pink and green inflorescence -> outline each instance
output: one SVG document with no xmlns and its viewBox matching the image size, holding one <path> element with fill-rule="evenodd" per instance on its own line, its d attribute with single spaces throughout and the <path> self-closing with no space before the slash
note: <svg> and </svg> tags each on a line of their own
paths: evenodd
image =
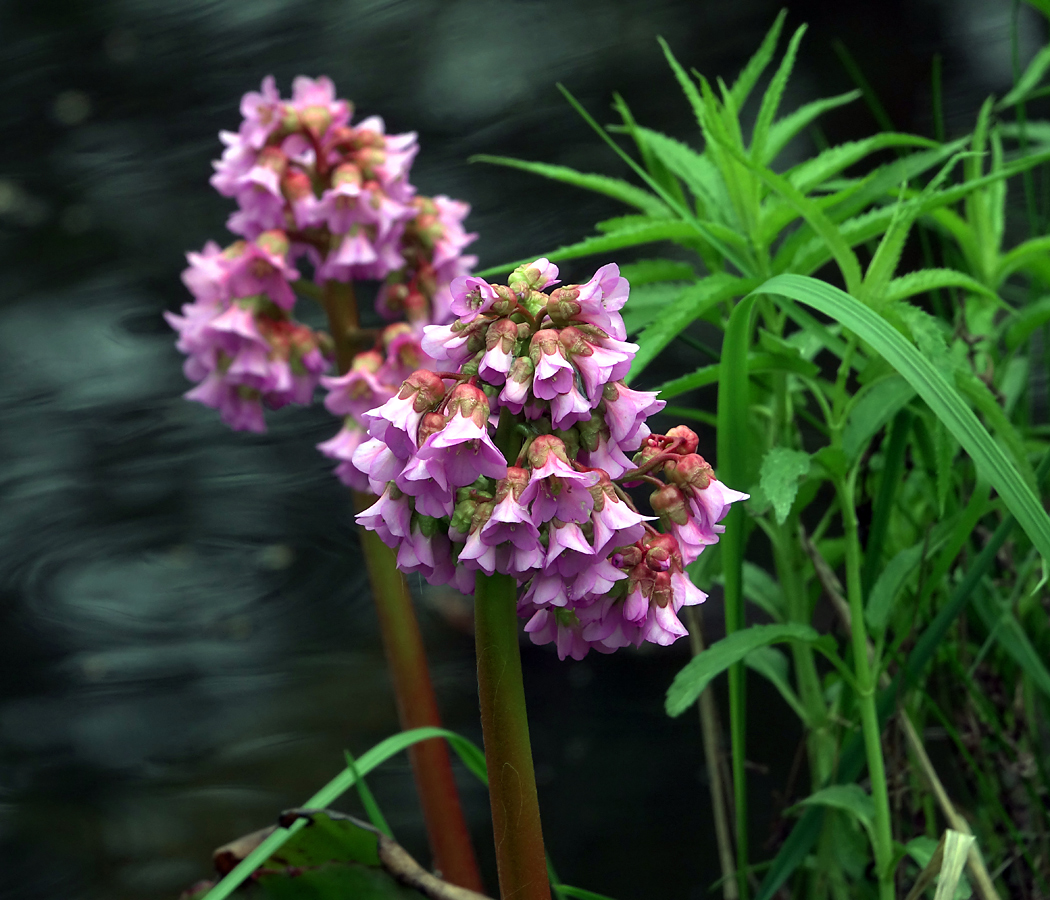
<svg viewBox="0 0 1050 900">
<path fill-rule="evenodd" d="M 319 382 L 332 392 L 327 406 L 348 423 L 334 440 L 321 445 L 322 452 L 341 461 L 336 473 L 349 483 L 364 484 L 349 459 L 362 431 L 352 413 L 361 403 L 346 401 L 347 384 L 362 400 L 361 388 L 351 375 L 324 378 L 333 358 L 333 339 L 292 317 L 303 276 L 296 267 L 306 262 L 315 283 L 381 281 L 376 306 L 387 320 L 405 319 L 382 332 L 375 346 L 354 367 L 369 369 L 375 404 L 387 399 L 423 357 L 419 348 L 423 325 L 451 319 L 450 281 L 469 272 L 477 259 L 461 252 L 476 237 L 462 228 L 470 206 L 444 196 L 420 197 L 408 177 L 418 147 L 415 134 L 386 135 L 383 119 L 373 116 L 352 125 L 352 104 L 338 97 L 329 78 L 295 78 L 291 100 L 281 99 L 272 77 L 264 79 L 261 90 L 242 97 L 240 130 L 219 135 L 226 148 L 211 180 L 212 187 L 238 204 L 226 225 L 239 239 L 225 249 L 210 241 L 201 253 L 190 253 L 183 280 L 195 299 L 166 319 L 178 333 L 186 377 L 198 384 L 185 396 L 217 409 L 225 422 L 235 430 L 265 431 L 264 406 L 275 409 L 290 403 L 310 405 Z"/>
<path fill-rule="evenodd" d="M 684 570 L 724 529 L 718 524 L 733 503 L 748 497 L 723 485 L 697 451 L 697 434 L 682 425 L 662 435 L 652 433 L 645 420 L 665 406 L 654 393 L 632 390 L 624 382 L 638 346 L 628 342 L 620 310 L 628 298 L 629 284 L 612 263 L 601 268 L 587 284 L 557 287 L 558 268 L 542 259 L 514 271 L 507 285 L 492 285 L 477 277 L 459 276 L 451 282 L 453 324 L 425 326 L 421 350 L 442 367 L 419 367 L 383 405 L 362 413 L 369 435 L 353 452 L 352 463 L 380 499 L 357 518 L 397 552 L 399 568 L 471 594 L 476 573 L 511 575 L 519 585 L 518 613 L 535 644 L 555 643 L 560 657 L 582 658 L 591 648 L 604 653 L 648 641 L 666 646 L 687 633 L 677 615 L 681 608 L 706 599 Z M 640 513 L 627 489 L 648 487 L 653 516 Z"/>
</svg>

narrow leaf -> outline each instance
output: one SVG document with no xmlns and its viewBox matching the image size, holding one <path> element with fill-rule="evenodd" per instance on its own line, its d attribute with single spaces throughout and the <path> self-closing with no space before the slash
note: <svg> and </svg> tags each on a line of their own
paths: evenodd
<svg viewBox="0 0 1050 900">
<path fill-rule="evenodd" d="M 821 636 L 810 626 L 799 623 L 779 623 L 781 624 L 758 625 L 734 632 L 697 655 L 678 673 L 668 690 L 665 707 L 668 714 L 674 718 L 691 707 L 710 681 L 733 664 L 741 662 L 749 652 L 761 646 L 793 640 L 799 640 L 811 643 L 818 641 Z"/>
<path fill-rule="evenodd" d="M 765 36 L 758 49 L 745 66 L 729 91 L 737 109 L 742 108 L 757 82 L 773 58 L 779 38 L 787 13 L 787 9 L 782 9 L 778 14 L 772 26 Z"/>
<path fill-rule="evenodd" d="M 871 440 L 915 394 L 914 388 L 899 375 L 893 375 L 871 385 L 859 397 L 848 417 L 843 431 L 842 448 L 851 463 Z"/>
<path fill-rule="evenodd" d="M 868 831 L 872 830 L 875 814 L 874 803 L 869 794 L 856 784 L 834 784 L 821 789 L 801 800 L 795 807 L 819 805 L 836 809 L 847 813 L 857 820 Z"/>
<path fill-rule="evenodd" d="M 861 96 L 859 89 L 835 96 L 810 102 L 774 123 L 770 128 L 766 141 L 765 162 L 772 162 L 790 141 L 819 117 L 829 111 L 852 102 Z"/>
<path fill-rule="evenodd" d="M 514 168 L 591 191 L 604 194 L 641 210 L 652 216 L 666 218 L 670 217 L 671 211 L 663 201 L 649 192 L 620 179 L 591 173 L 583 173 L 568 167 L 528 161 L 507 157 L 478 154 L 469 158 L 468 162 L 481 162 Z"/>
<path fill-rule="evenodd" d="M 696 278 L 695 270 L 691 264 L 677 260 L 665 259 L 643 259 L 632 263 L 625 264 L 620 266 L 620 273 L 633 286 L 660 282 L 675 281 L 690 281 Z"/>
<path fill-rule="evenodd" d="M 1050 46 L 1047 46 L 1038 51 L 1012 90 L 1001 100 L 996 105 L 996 110 L 1003 110 L 1023 102 L 1037 86 L 1050 66 Z"/>
<path fill-rule="evenodd" d="M 686 222 L 669 220 L 665 222 L 657 222 L 608 234 L 591 237 L 577 243 L 559 248 L 546 254 L 551 261 L 559 261 L 614 251 L 628 247 L 665 240 L 682 241 L 697 237 L 696 229 Z M 530 262 L 537 257 L 530 257 L 489 268 L 475 274 L 483 277 L 505 274 L 517 266 Z"/>
<path fill-rule="evenodd" d="M 909 297 L 948 287 L 956 287 L 990 298 L 998 303 L 1002 302 L 996 293 L 967 274 L 951 269 L 931 268 L 916 271 L 890 280 L 883 295 L 883 301 L 887 303 L 905 299 Z"/>
<path fill-rule="evenodd" d="M 794 33 L 783 58 L 764 95 L 754 126 L 750 151 L 752 159 L 759 164 L 766 164 L 771 158 L 766 151 L 767 138 L 796 59 L 799 45 L 807 27 L 804 23 Z"/>
<path fill-rule="evenodd" d="M 916 348 L 882 318 L 839 289 L 815 279 L 794 275 L 779 275 L 758 288 L 756 293 L 783 295 L 804 303 L 836 319 L 863 339 L 879 353 L 907 380 L 954 436 L 995 488 L 1030 539 L 1046 560 L 1050 561 L 1050 517 L 1011 460 L 981 424 L 959 393 Z"/>
<path fill-rule="evenodd" d="M 639 349 L 627 378 L 628 382 L 636 378 L 671 340 L 714 305 L 742 295 L 754 287 L 755 281 L 735 277 L 725 273 L 716 273 L 685 289 L 667 309 L 665 313 L 648 327 L 638 339 Z"/>
<path fill-rule="evenodd" d="M 805 709 L 788 680 L 789 663 L 785 654 L 771 646 L 763 646 L 750 651 L 744 658 L 745 665 L 765 678 L 772 684 L 803 723 L 808 725 L 809 719 Z"/>
<path fill-rule="evenodd" d="M 875 634 L 880 634 L 884 631 L 895 603 L 899 598 L 908 577 L 915 571 L 927 548 L 921 543 L 900 551 L 888 562 L 872 587 L 865 609 L 865 620 Z"/>
</svg>

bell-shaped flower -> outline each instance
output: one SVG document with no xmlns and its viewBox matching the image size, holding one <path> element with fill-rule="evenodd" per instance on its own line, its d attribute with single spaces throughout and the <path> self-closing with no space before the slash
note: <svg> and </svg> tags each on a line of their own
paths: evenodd
<svg viewBox="0 0 1050 900">
<path fill-rule="evenodd" d="M 396 456 L 405 460 L 416 451 L 419 423 L 424 415 L 439 404 L 445 393 L 444 382 L 430 370 L 419 369 L 403 383 L 399 392 L 380 407 L 364 413 L 363 418 L 367 423 L 370 435 L 385 442 Z"/>
<path fill-rule="evenodd" d="M 453 300 L 451 308 L 452 312 L 464 322 L 471 322 L 478 316 L 486 312 L 500 299 L 494 287 L 481 278 L 473 276 L 460 276 L 451 281 L 450 288 Z"/>
<path fill-rule="evenodd" d="M 497 479 L 506 475 L 507 463 L 488 435 L 489 402 L 485 394 L 477 387 L 467 384 L 460 384 L 452 391 L 448 405 L 449 420 L 443 429 L 429 436 L 416 453 L 420 459 L 436 459 L 444 468 L 448 484 L 455 487 L 471 484 L 481 475 Z"/>
<path fill-rule="evenodd" d="M 611 437 L 624 451 L 635 450 L 650 432 L 645 423 L 646 418 L 659 412 L 666 405 L 665 401 L 659 400 L 655 392 L 636 391 L 629 388 L 621 382 L 614 382 L 605 386 L 603 394 L 605 420 L 609 427 Z"/>
<path fill-rule="evenodd" d="M 486 351 L 479 363 L 478 374 L 486 382 L 493 385 L 499 385 L 504 383 L 515 359 L 513 352 L 518 335 L 518 326 L 512 320 L 505 318 L 497 321 L 490 325 L 486 334 Z"/>
<path fill-rule="evenodd" d="M 351 460 L 354 466 L 366 475 L 371 491 L 380 495 L 386 488 L 388 482 L 395 481 L 405 466 L 405 461 L 394 454 L 389 446 L 382 440 L 371 438 L 362 442 L 352 453 Z"/>
<path fill-rule="evenodd" d="M 556 517 L 565 522 L 582 522 L 588 520 L 595 502 L 588 489 L 597 482 L 600 476 L 595 472 L 580 472 L 573 468 L 568 459 L 563 441 L 553 435 L 541 435 L 534 440 L 528 452 L 531 474 L 529 483 L 521 495 L 521 503 L 530 504 L 534 523 L 547 522 Z"/>
<path fill-rule="evenodd" d="M 388 484 L 382 494 L 374 504 L 356 516 L 357 523 L 363 527 L 376 532 L 387 546 L 396 549 L 402 540 L 410 537 L 412 512 L 409 501 L 395 485 Z"/>
<path fill-rule="evenodd" d="M 544 329 L 537 332 L 532 338 L 530 346 L 530 357 L 535 368 L 532 390 L 536 397 L 546 400 L 553 400 L 557 395 L 567 393 L 574 388 L 575 370 L 566 357 L 564 348 L 559 339 L 559 331 L 552 329 Z"/>
</svg>

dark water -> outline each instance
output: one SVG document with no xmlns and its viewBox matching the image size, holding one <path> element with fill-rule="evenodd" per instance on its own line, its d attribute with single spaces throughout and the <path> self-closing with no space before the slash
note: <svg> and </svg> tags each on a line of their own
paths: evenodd
<svg viewBox="0 0 1050 900">
<path fill-rule="evenodd" d="M 516 173 L 466 164 L 470 153 L 501 153 L 620 174 L 617 165 L 552 87 L 562 80 L 605 122 L 611 92 L 622 91 L 643 123 L 693 140 L 690 116 L 653 39 L 663 33 L 686 65 L 731 78 L 777 12 L 775 3 L 424 0 L 341 2 L 254 0 L 36 2 L 0 5 L 0 896 L 7 898 L 169 898 L 207 872 L 210 849 L 301 801 L 338 770 L 344 747 L 358 753 L 398 729 L 346 496 L 313 446 L 336 429 L 321 407 L 273 415 L 267 436 L 231 435 L 211 411 L 179 399 L 186 387 L 162 312 L 182 304 L 182 253 L 222 233 L 229 205 L 206 185 L 218 129 L 236 127 L 238 97 L 272 71 L 286 92 L 292 75 L 328 73 L 363 114 L 382 113 L 393 131 L 419 130 L 423 146 L 412 177 L 422 193 L 445 193 L 470 201 L 483 266 L 578 239 L 596 219 L 620 212 L 612 203 Z M 546 647 L 523 653 L 543 811 L 551 854 L 565 879 L 622 898 L 701 897 L 718 872 L 696 719 L 663 716 L 662 693 L 688 654 L 682 646 L 562 663 Z M 929 133 L 928 62 L 935 51 L 945 54 L 949 130 L 965 131 L 980 98 L 1010 83 L 1009 0 L 834 4 L 796 3 L 789 22 L 813 22 L 786 105 L 850 88 L 829 41 L 840 36 L 854 52 L 898 127 Z M 419 606 L 447 725 L 479 740 L 471 639 L 443 609 L 448 598 L 427 594 Z M 753 686 L 755 844 L 760 848 L 775 827 L 770 790 L 786 780 L 798 733 L 779 701 Z M 400 760 L 374 774 L 372 785 L 401 841 L 426 859 L 408 767 Z M 461 772 L 467 811 L 491 885 L 494 881 L 485 793 Z M 824 126 L 832 141 L 861 136 L 874 124 L 860 103 Z M 1021 61 L 1041 44 L 1043 29 L 1022 9 Z M 704 614 L 712 637 L 720 630 L 716 593 Z M 567 266 L 570 280 L 589 276 L 590 263 Z M 682 346 L 668 364 L 688 365 L 692 351 Z"/>
</svg>

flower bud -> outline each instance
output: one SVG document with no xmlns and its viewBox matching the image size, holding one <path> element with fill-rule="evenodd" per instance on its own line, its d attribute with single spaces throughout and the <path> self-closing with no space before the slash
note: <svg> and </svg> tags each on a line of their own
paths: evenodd
<svg viewBox="0 0 1050 900">
<path fill-rule="evenodd" d="M 714 476 L 713 468 L 698 454 L 692 453 L 665 464 L 665 470 L 667 475 L 674 483 L 683 487 L 689 486 L 699 490 L 706 490 Z"/>
<path fill-rule="evenodd" d="M 349 184 L 360 187 L 362 183 L 362 175 L 360 169 L 355 165 L 351 163 L 344 163 L 335 168 L 332 174 L 332 184 L 334 188 L 344 184 Z"/>
<path fill-rule="evenodd" d="M 287 168 L 288 162 L 288 157 L 279 147 L 267 146 L 261 149 L 256 161 L 257 166 L 270 169 L 276 172 L 280 175 L 284 173 Z"/>
<path fill-rule="evenodd" d="M 284 256 L 289 250 L 289 242 L 284 231 L 278 229 L 274 229 L 263 232 L 255 241 L 262 248 L 272 254 L 278 256 Z"/>
<path fill-rule="evenodd" d="M 541 290 L 555 283 L 559 272 L 558 267 L 545 258 L 541 258 L 531 263 L 518 267 L 511 274 L 508 279 L 508 285 L 519 293 L 523 293 L 526 289 Z"/>
<path fill-rule="evenodd" d="M 529 356 L 533 364 L 538 366 L 542 355 L 554 355 L 560 351 L 559 331 L 552 329 L 542 329 L 534 334 L 530 343 Z"/>
<path fill-rule="evenodd" d="M 582 307 L 577 301 L 580 292 L 574 287 L 563 287 L 553 291 L 546 303 L 546 312 L 557 325 L 563 326 L 582 311 Z"/>
<path fill-rule="evenodd" d="M 469 533 L 475 510 L 478 504 L 469 496 L 469 492 L 463 492 L 468 495 L 459 499 L 454 508 L 450 524 L 450 530 L 465 535 Z"/>
<path fill-rule="evenodd" d="M 493 350 L 499 342 L 504 353 L 511 353 L 518 336 L 518 325 L 508 318 L 498 320 L 488 327 L 485 340 L 485 350 Z"/>
<path fill-rule="evenodd" d="M 281 182 L 282 192 L 287 199 L 293 202 L 304 198 L 312 194 L 312 186 L 310 178 L 304 172 L 297 170 L 291 170 L 286 172 Z"/>
<path fill-rule="evenodd" d="M 484 428 L 490 412 L 489 401 L 484 392 L 478 386 L 467 383 L 460 383 L 455 386 L 451 392 L 447 406 L 447 414 L 450 418 L 457 413 L 462 416 L 473 418 L 480 428 Z"/>
<path fill-rule="evenodd" d="M 418 369 L 404 381 L 399 392 L 400 399 L 405 400 L 414 395 L 413 409 L 418 413 L 434 409 L 441 401 L 445 394 L 445 387 L 441 378 L 431 371 L 424 369 Z"/>
<path fill-rule="evenodd" d="M 530 477 L 529 471 L 521 467 L 509 466 L 505 477 L 498 482 L 495 491 L 495 500 L 497 504 L 505 499 L 507 495 L 513 493 L 514 499 L 518 500 L 529 483 Z"/>
<path fill-rule="evenodd" d="M 421 446 L 429 436 L 444 429 L 446 422 L 446 417 L 440 413 L 436 412 L 429 412 L 424 415 L 420 422 L 419 430 L 417 440 Z"/>
<path fill-rule="evenodd" d="M 323 135 L 327 130 L 331 124 L 332 120 L 330 110 L 325 106 L 316 105 L 309 106 L 299 112 L 299 118 L 304 126 L 318 136 Z"/>
<path fill-rule="evenodd" d="M 528 463 L 534 469 L 541 468 L 546 464 L 548 456 L 552 453 L 559 459 L 567 465 L 571 465 L 564 442 L 558 437 L 554 435 L 539 435 L 533 442 L 528 451 Z"/>
<path fill-rule="evenodd" d="M 679 425 L 672 428 L 667 432 L 666 437 L 673 439 L 680 439 L 682 443 L 674 451 L 684 456 L 688 454 L 695 454 L 699 441 L 697 434 L 687 426 Z"/>
<path fill-rule="evenodd" d="M 373 374 L 377 372 L 383 363 L 383 357 L 377 350 L 369 350 L 355 355 L 351 363 L 350 367 L 352 371 L 365 371 Z"/>
<path fill-rule="evenodd" d="M 492 285 L 493 288 L 498 298 L 492 305 L 489 312 L 502 316 L 509 316 L 515 309 L 518 304 L 518 298 L 510 288 L 504 285 Z"/>
<path fill-rule="evenodd" d="M 650 494 L 650 503 L 653 509 L 661 519 L 665 526 L 672 522 L 679 525 L 685 525 L 689 517 L 686 497 L 679 488 L 673 485 L 666 485 Z"/>
</svg>

